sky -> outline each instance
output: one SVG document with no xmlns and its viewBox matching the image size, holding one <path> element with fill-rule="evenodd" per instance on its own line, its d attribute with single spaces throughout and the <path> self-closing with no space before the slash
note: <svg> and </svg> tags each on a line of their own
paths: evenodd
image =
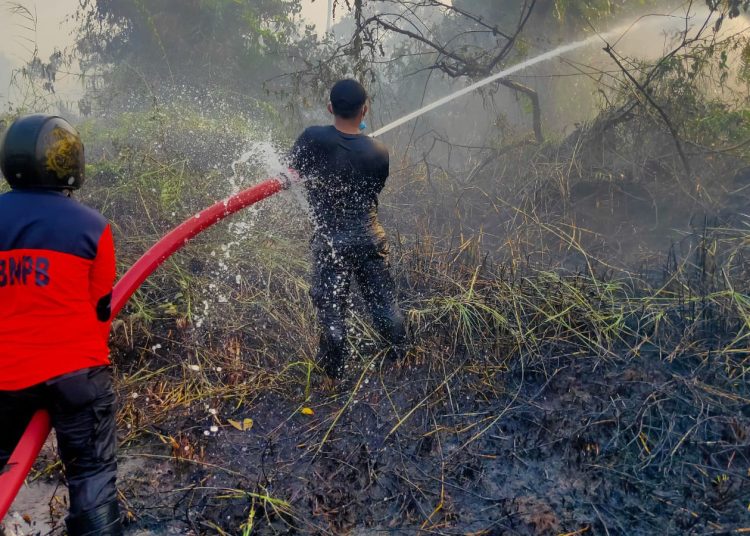
<svg viewBox="0 0 750 536">
<path fill-rule="evenodd" d="M 75 23 L 67 19 L 75 12 L 80 0 L 17 0 L 13 2 L 0 0 L 0 103 L 6 103 L 8 88 L 13 70 L 27 62 L 32 56 L 35 42 L 38 48 L 40 57 L 45 60 L 57 48 L 63 49 L 72 45 L 74 38 Z M 319 32 L 325 30 L 328 0 L 302 0 L 302 13 L 304 18 L 315 24 Z M 69 75 L 68 80 L 58 81 L 57 87 L 63 97 L 72 96 L 80 91 L 76 78 Z M 22 5 L 35 15 L 37 22 L 35 32 L 29 28 L 28 21 L 21 15 L 11 13 L 14 4 Z"/>
</svg>

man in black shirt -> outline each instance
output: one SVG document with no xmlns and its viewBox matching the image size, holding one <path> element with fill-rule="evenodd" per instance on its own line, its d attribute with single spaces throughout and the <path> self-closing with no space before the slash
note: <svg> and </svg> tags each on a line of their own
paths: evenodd
<svg viewBox="0 0 750 536">
<path fill-rule="evenodd" d="M 334 125 L 309 127 L 300 135 L 292 151 L 292 165 L 304 178 L 314 226 L 312 245 L 314 269 L 311 296 L 317 309 L 321 332 L 318 360 L 328 376 L 334 378 L 340 377 L 347 354 L 345 321 L 347 313 L 351 278 L 355 278 L 372 316 L 375 327 L 384 339 L 395 346 L 405 341 L 405 323 L 395 299 L 395 285 L 389 273 L 387 238 L 377 218 L 378 196 L 389 174 L 389 154 L 385 145 L 360 133 L 360 126 L 368 110 L 366 91 L 357 81 L 348 79 L 336 82 L 331 91 L 328 109 L 334 116 Z"/>
</svg>

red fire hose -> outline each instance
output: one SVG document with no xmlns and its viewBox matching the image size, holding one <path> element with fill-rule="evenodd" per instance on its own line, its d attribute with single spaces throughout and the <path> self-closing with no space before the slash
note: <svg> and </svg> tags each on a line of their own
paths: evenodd
<svg viewBox="0 0 750 536">
<path fill-rule="evenodd" d="M 290 175 L 271 178 L 215 204 L 185 221 L 162 238 L 137 261 L 116 284 L 113 290 L 112 311 L 113 317 L 120 311 L 130 297 L 149 275 L 174 253 L 183 247 L 191 238 L 232 214 L 275 194 L 284 189 L 296 178 L 296 173 L 290 169 Z M 50 431 L 50 417 L 46 411 L 38 411 L 31 420 L 23 436 L 16 447 L 5 469 L 0 475 L 0 522 L 4 518 L 44 443 Z"/>
</svg>

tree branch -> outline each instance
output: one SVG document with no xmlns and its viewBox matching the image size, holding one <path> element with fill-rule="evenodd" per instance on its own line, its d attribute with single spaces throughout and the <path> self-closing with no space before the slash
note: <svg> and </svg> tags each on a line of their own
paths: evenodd
<svg viewBox="0 0 750 536">
<path fill-rule="evenodd" d="M 678 131 L 662 107 L 659 106 L 645 87 L 640 84 L 622 64 L 617 56 L 608 43 L 604 49 L 617 65 L 623 73 L 660 115 L 672 135 L 675 145 L 684 168 L 689 177 L 692 179 L 692 169 L 682 146 Z"/>
<path fill-rule="evenodd" d="M 536 140 L 540 144 L 544 143 L 544 138 L 541 119 L 541 111 L 538 93 L 534 89 L 512 80 L 508 79 L 501 79 L 497 82 L 509 88 L 522 93 L 528 97 L 532 105 L 532 114 L 533 128 Z"/>
</svg>

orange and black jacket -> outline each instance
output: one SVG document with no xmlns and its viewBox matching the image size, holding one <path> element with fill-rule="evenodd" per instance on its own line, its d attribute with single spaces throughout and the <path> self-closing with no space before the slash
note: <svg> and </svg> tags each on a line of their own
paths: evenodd
<svg viewBox="0 0 750 536">
<path fill-rule="evenodd" d="M 77 370 L 109 364 L 108 337 L 110 326 L 110 302 L 115 273 L 114 245 L 110 226 L 102 215 L 59 192 L 48 190 L 14 190 L 0 196 L 0 390 L 19 390 Z"/>
</svg>

